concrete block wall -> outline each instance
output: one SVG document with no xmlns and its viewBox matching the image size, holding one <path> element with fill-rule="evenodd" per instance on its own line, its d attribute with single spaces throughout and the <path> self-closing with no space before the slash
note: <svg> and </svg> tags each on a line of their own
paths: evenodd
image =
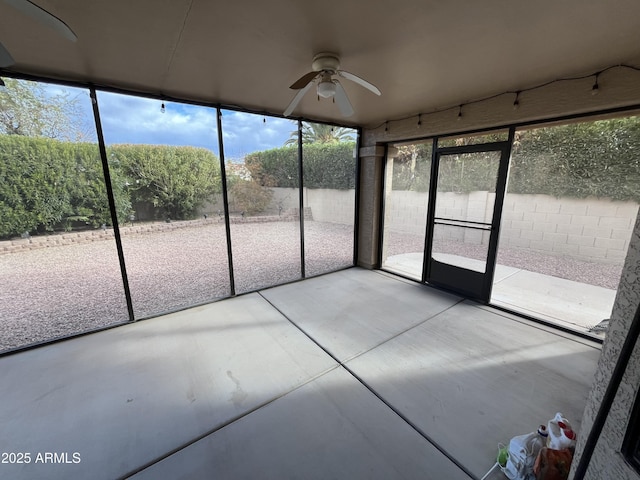
<svg viewBox="0 0 640 480">
<path fill-rule="evenodd" d="M 508 194 L 505 198 L 500 245 L 525 248 L 551 254 L 565 255 L 590 261 L 620 264 L 624 261 L 633 229 L 633 224 L 638 212 L 638 204 L 634 202 L 620 202 L 595 198 L 578 199 L 564 198 L 557 198 L 545 195 L 522 195 Z"/>
<path fill-rule="evenodd" d="M 428 198 L 428 192 L 400 191 L 395 189 L 387 198 L 385 204 L 385 227 L 397 232 L 415 235 L 425 235 Z M 436 206 L 436 217 L 452 219 L 465 219 L 476 222 L 491 223 L 493 211 L 492 206 L 496 195 L 488 192 L 472 192 L 468 194 L 461 194 L 450 192 L 439 193 Z M 436 238 L 463 240 L 467 237 L 469 242 L 474 242 L 479 236 L 471 234 L 460 228 L 440 226 L 435 233 Z"/>
<path fill-rule="evenodd" d="M 583 260 L 617 264 L 622 264 L 627 251 L 634 221 L 638 212 L 638 204 L 634 202 L 618 202 L 604 199 L 590 198 L 583 199 L 557 198 L 545 195 L 529 195 L 507 194 L 504 202 L 500 241 L 500 246 L 525 248 L 549 254 L 572 256 Z M 385 203 L 385 228 L 397 232 L 424 236 L 426 218 L 428 194 L 424 192 L 392 191 Z M 490 223 L 493 211 L 494 194 L 486 192 L 472 192 L 468 194 L 439 193 L 436 216 L 446 218 L 465 218 L 472 221 Z M 478 244 L 488 241 L 488 235 L 466 229 L 439 226 L 434 233 L 434 238 L 444 240 L 448 239 Z"/>
<path fill-rule="evenodd" d="M 438 193 L 435 217 L 454 220 L 459 219 L 465 219 L 472 222 L 491 223 L 493 214 L 493 206 L 496 194 L 484 191 L 478 191 L 464 194 L 449 192 Z M 488 245 L 489 237 L 489 232 L 439 224 L 434 228 L 434 240 L 453 240 L 475 245 Z"/>
<path fill-rule="evenodd" d="M 385 200 L 385 228 L 396 232 L 414 235 L 424 235 L 426 227 L 428 196 L 427 192 L 421 192 L 397 190 L 392 190 Z"/>
<path fill-rule="evenodd" d="M 469 195 L 450 193 L 438 193 L 436 204 L 436 211 L 435 216 L 440 218 L 455 219 L 464 219 L 469 209 Z M 434 229 L 434 240 L 451 240 L 465 242 L 464 228 L 442 225 L 436 225 Z"/>
</svg>

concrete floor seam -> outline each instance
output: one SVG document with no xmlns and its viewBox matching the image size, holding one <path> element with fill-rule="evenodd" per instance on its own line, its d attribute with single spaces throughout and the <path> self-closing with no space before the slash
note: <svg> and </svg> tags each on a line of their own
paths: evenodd
<svg viewBox="0 0 640 480">
<path fill-rule="evenodd" d="M 263 296 L 266 301 L 285 318 L 315 344 L 337 362 L 339 366 L 343 368 L 357 381 L 384 404 L 401 419 L 442 454 L 468 476 L 472 479 L 477 480 L 479 479 L 458 461 L 447 451 L 392 405 L 387 401 L 374 389 L 345 364 L 346 363 L 382 345 L 391 339 L 391 338 L 382 343 L 343 362 L 342 362 L 317 341 L 307 332 L 286 315 L 276 306 Z M 420 325 L 460 303 L 465 299 L 461 299 L 454 304 L 444 310 L 415 325 L 396 335 L 393 338 Z"/>
<path fill-rule="evenodd" d="M 383 345 L 408 332 L 413 329 L 417 328 L 421 326 L 427 322 L 444 313 L 456 306 L 465 301 L 466 299 L 462 298 L 453 304 L 442 310 L 432 315 L 416 324 L 409 327 L 397 333 L 380 343 L 352 357 L 345 361 L 345 363 L 352 360 L 373 350 Z"/>
<path fill-rule="evenodd" d="M 118 480 L 124 480 L 132 477 L 150 467 L 164 460 L 215 433 L 267 406 L 314 381 L 323 376 L 341 367 L 339 363 L 311 377 L 305 381 L 283 393 L 272 398 L 250 409 L 245 412 L 234 417 L 220 425 L 201 434 L 180 446 L 175 448 L 118 478 Z"/>
</svg>

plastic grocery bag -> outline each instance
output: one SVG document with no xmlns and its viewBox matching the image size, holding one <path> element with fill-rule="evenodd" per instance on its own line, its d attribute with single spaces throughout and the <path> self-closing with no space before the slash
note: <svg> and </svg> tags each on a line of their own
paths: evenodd
<svg viewBox="0 0 640 480">
<path fill-rule="evenodd" d="M 548 436 L 547 447 L 556 450 L 571 449 L 575 448 L 576 440 L 576 435 L 567 419 L 563 417 L 562 413 L 558 412 L 553 419 L 548 422 Z"/>
<path fill-rule="evenodd" d="M 511 480 L 534 480 L 533 467 L 539 452 L 545 446 L 547 439 L 547 433 L 545 425 L 540 425 L 537 431 L 527 434 L 513 437 L 509 443 L 508 453 L 506 465 L 500 469 Z"/>
<path fill-rule="evenodd" d="M 572 455 L 571 451 L 567 449 L 561 450 L 556 450 L 545 447 L 541 449 L 534 466 L 535 480 L 566 480 L 568 477 L 572 460 Z"/>
</svg>

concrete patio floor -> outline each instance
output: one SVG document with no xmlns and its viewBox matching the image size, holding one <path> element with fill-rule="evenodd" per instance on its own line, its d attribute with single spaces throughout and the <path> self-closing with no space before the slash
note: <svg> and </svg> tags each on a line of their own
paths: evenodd
<svg viewBox="0 0 640 480">
<path fill-rule="evenodd" d="M 0 381 L 5 387 L 0 408 L 0 446 L 2 451 L 31 453 L 31 464 L 0 464 L 0 477 L 16 479 L 209 478 L 479 479 L 493 466 L 498 443 L 533 430 L 560 410 L 578 429 L 600 352 L 599 345 L 383 272 L 353 268 L 25 351 L 0 358 Z M 36 463 L 37 454 L 51 452 L 80 460 L 75 463 Z M 498 471 L 490 478 L 505 478 Z"/>
<path fill-rule="evenodd" d="M 601 287 L 586 284 L 503 265 L 497 264 L 496 268 L 491 299 L 491 304 L 579 331 L 585 332 L 602 321 L 609 318 L 617 291 Z M 422 271 L 423 253 L 410 253 L 389 257 L 385 262 L 385 270 L 414 278 L 420 278 Z M 484 262 L 450 254 L 439 253 L 435 255 L 438 260 L 449 264 L 484 272 Z M 605 333 L 599 332 L 592 335 L 603 337 Z"/>
</svg>

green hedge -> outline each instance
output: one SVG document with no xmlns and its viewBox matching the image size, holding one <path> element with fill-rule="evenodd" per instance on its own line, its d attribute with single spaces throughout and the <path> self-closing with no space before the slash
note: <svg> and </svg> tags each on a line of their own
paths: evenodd
<svg viewBox="0 0 640 480">
<path fill-rule="evenodd" d="M 632 200 L 640 203 L 640 121 L 637 116 L 525 130 L 517 132 L 511 160 L 508 192 L 519 194 L 543 194 L 559 197 L 583 198 L 593 196 L 623 201 Z M 479 190 L 495 190 L 496 161 L 485 154 L 477 154 L 473 159 L 468 156 L 442 156 L 438 182 L 440 191 L 450 191 L 462 193 Z M 431 142 L 420 145 L 400 148 L 400 153 L 394 162 L 393 189 L 404 190 L 427 191 L 429 186 L 431 151 Z"/>
<path fill-rule="evenodd" d="M 355 188 L 355 161 L 354 156 L 355 142 L 337 142 L 331 143 L 303 144 L 304 183 L 307 188 L 347 189 Z M 263 186 L 293 188 L 298 188 L 298 150 L 296 146 L 278 148 L 246 155 L 245 163 L 251 174 L 253 179 Z"/>
<path fill-rule="evenodd" d="M 220 170 L 218 158 L 207 149 L 184 146 L 144 145 L 116 145 L 106 149 L 111 169 L 117 169 L 130 181 L 126 191 L 130 194 L 132 203 L 136 204 L 146 202 L 152 204 L 159 216 L 180 220 L 194 218 L 198 209 L 207 200 L 220 191 Z"/>
<path fill-rule="evenodd" d="M 495 191 L 497 174 L 500 157 L 499 153 L 475 153 L 472 158 L 467 155 L 441 155 L 438 183 L 438 191 L 447 192 L 467 193 L 473 191 Z M 399 154 L 394 161 L 392 189 L 397 190 L 405 190 L 426 192 L 430 189 L 431 161 L 431 142 L 424 144 L 399 148 Z"/>
<path fill-rule="evenodd" d="M 636 117 L 622 118 L 536 129 L 522 132 L 516 143 L 512 156 L 509 191 L 515 193 L 541 193 L 559 197 L 564 196 L 582 198 L 590 196 L 609 198 L 622 201 L 630 200 L 640 202 L 640 120 Z"/>
<path fill-rule="evenodd" d="M 10 238 L 28 232 L 33 234 L 56 230 L 67 230 L 79 225 L 97 227 L 102 224 L 111 225 L 111 220 L 98 145 L 87 143 L 76 143 L 14 135 L 0 135 L 0 238 Z M 110 172 L 119 222 L 128 221 L 133 202 L 151 202 L 162 216 L 168 215 L 175 219 L 191 218 L 200 206 L 219 189 L 219 163 L 214 154 L 207 150 L 198 148 L 137 145 L 121 145 L 108 148 Z"/>
<path fill-rule="evenodd" d="M 103 223 L 110 224 L 110 218 L 99 151 L 96 145 L 85 143 L 73 143 L 41 138 L 32 138 L 14 135 L 0 135 L 0 237 L 6 237 L 28 232 L 50 231 L 56 228 L 69 228 L 74 223 L 84 223 L 97 226 Z M 114 191 L 118 207 L 127 216 L 131 205 L 123 191 L 123 182 L 115 171 Z"/>
<path fill-rule="evenodd" d="M 96 144 L 63 142 L 55 140 L 14 135 L 0 135 L 0 239 L 22 234 L 69 228 L 78 223 L 94 226 L 111 224 L 99 152 Z M 636 116 L 534 129 L 518 132 L 512 154 L 509 192 L 516 193 L 576 197 L 592 196 L 640 202 L 640 122 Z M 203 203 L 220 190 L 219 163 L 214 154 L 207 150 L 198 148 L 149 145 L 115 145 L 107 150 L 119 221 L 126 221 L 132 211 L 132 204 L 143 202 L 152 203 L 159 215 L 179 219 L 192 218 Z M 305 187 L 314 188 L 350 189 L 355 187 L 354 141 L 326 144 L 305 144 L 303 148 Z M 297 147 L 283 147 L 247 155 L 245 162 L 255 181 L 261 186 L 298 187 Z M 441 191 L 493 190 L 495 162 L 482 156 L 473 161 L 449 156 L 440 173 L 439 183 Z M 429 186 L 430 144 L 403 148 L 394 165 L 394 189 L 425 191 Z"/>
</svg>

